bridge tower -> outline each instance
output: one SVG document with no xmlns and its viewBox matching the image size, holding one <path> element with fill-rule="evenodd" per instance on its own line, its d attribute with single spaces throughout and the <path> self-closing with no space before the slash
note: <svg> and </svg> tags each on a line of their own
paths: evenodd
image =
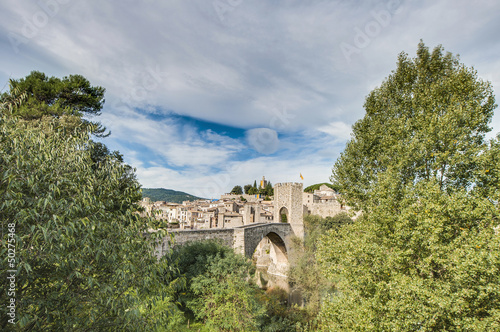
<svg viewBox="0 0 500 332">
<path fill-rule="evenodd" d="M 303 217 L 304 213 L 303 200 L 303 183 L 277 183 L 274 187 L 274 222 L 285 222 L 289 223 L 295 235 L 301 238 L 304 238 L 304 228 Z"/>
</svg>

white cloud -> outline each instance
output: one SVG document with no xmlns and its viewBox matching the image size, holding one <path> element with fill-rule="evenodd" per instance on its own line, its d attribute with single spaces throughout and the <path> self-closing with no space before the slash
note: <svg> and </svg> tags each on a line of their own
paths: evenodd
<svg viewBox="0 0 500 332">
<path fill-rule="evenodd" d="M 256 151 L 263 154 L 268 155 L 276 152 L 279 146 L 279 142 L 278 135 L 276 131 L 268 128 L 257 128 L 246 131 L 246 139 L 250 147 Z"/>
<path fill-rule="evenodd" d="M 113 132 L 110 139 L 123 141 L 132 144 L 139 144 L 152 150 L 154 154 L 163 157 L 165 162 L 175 167 L 189 166 L 193 167 L 208 166 L 217 166 L 227 161 L 235 153 L 244 148 L 243 144 L 229 137 L 217 134 L 209 130 L 200 132 L 194 126 L 169 118 L 160 121 L 148 119 L 145 115 L 130 110 L 119 114 L 106 114 L 103 118 L 103 123 Z"/>
<path fill-rule="evenodd" d="M 5 0 L 0 6 L 1 79 L 22 77 L 32 70 L 40 70 L 56 76 L 82 74 L 93 84 L 107 88 L 102 121 L 114 134 L 104 143 L 120 147 L 127 160 L 137 167 L 140 179 L 147 186 L 162 186 L 176 189 L 199 190 L 200 184 L 211 184 L 214 192 L 222 192 L 234 185 L 266 175 L 273 181 L 295 181 L 301 171 L 307 180 L 326 181 L 336 157 L 349 137 L 352 124 L 364 115 L 363 104 L 365 96 L 394 70 L 398 54 L 404 50 L 413 57 L 420 38 L 431 48 L 442 43 L 446 51 L 460 54 L 464 64 L 477 68 L 479 76 L 492 80 L 497 93 L 500 74 L 500 42 L 498 38 L 500 2 L 496 1 L 401 1 L 400 11 L 363 46 L 347 61 L 340 47 L 343 42 L 353 44 L 357 29 L 364 29 L 375 20 L 371 11 L 385 9 L 390 0 L 370 2 L 322 1 L 272 3 L 244 1 L 222 15 L 215 10 L 212 1 L 140 1 L 105 2 L 93 0 L 67 2 L 44 24 L 39 26 L 36 34 L 19 45 L 19 53 L 14 52 L 8 37 L 15 33 L 22 36 L 24 27 L 36 13 L 43 12 L 42 4 L 59 0 Z M 166 114 L 170 112 L 247 130 L 245 142 L 214 131 L 202 130 L 168 117 L 156 122 L 144 114 Z M 235 161 L 241 152 L 247 152 L 248 146 L 265 155 L 251 160 Z M 499 114 L 493 118 L 493 133 L 500 131 Z M 148 150 L 151 156 L 135 150 L 138 146 Z"/>
<path fill-rule="evenodd" d="M 332 122 L 325 126 L 322 126 L 317 129 L 320 131 L 326 133 L 336 138 L 337 139 L 344 141 L 350 139 L 351 131 L 351 126 L 350 126 L 343 122 L 338 121 L 336 122 Z"/>
<path fill-rule="evenodd" d="M 372 12 L 387 9 L 390 0 L 361 5 L 356 3 L 313 1 L 307 4 L 289 3 L 280 5 L 278 10 L 275 4 L 245 2 L 226 12 L 222 22 L 211 1 L 161 3 L 157 1 L 113 3 L 71 1 L 57 12 L 29 43 L 51 52 L 52 56 L 67 67 L 90 78 L 92 82 L 107 87 L 108 109 L 121 101 L 135 107 L 151 109 L 158 105 L 182 114 L 220 123 L 247 128 L 264 127 L 289 131 L 307 129 L 343 118 L 343 122 L 352 123 L 363 115 L 362 98 L 393 69 L 397 54 L 404 50 L 412 52 L 421 37 L 432 46 L 440 42 L 455 53 L 466 54 L 482 48 L 471 45 L 478 35 L 495 32 L 484 31 L 484 25 L 496 20 L 494 13 L 499 5 L 494 2 L 485 2 L 479 5 L 464 1 L 458 7 L 451 1 L 414 3 L 402 0 L 399 12 L 375 35 L 371 36 L 369 45 L 359 49 L 358 56 L 347 62 L 339 46 L 343 42 L 353 44 L 357 29 L 364 29 L 375 20 Z M 6 2 L 2 17 L 10 30 L 20 32 L 25 19 L 42 10 L 40 6 L 26 0 Z M 275 110 L 283 108 L 295 114 L 294 120 L 278 128 L 270 125 Z M 500 48 L 490 41 L 485 46 L 491 50 Z"/>
<path fill-rule="evenodd" d="M 259 180 L 264 176 L 274 184 L 281 182 L 303 182 L 305 187 L 312 184 L 322 182 L 328 182 L 331 171 L 332 164 L 322 161 L 317 158 L 300 161 L 291 161 L 273 157 L 262 157 L 248 161 L 229 162 L 223 171 L 217 173 L 201 172 L 193 170 L 187 171 L 177 171 L 164 167 L 137 167 L 137 175 L 144 187 L 149 188 L 163 187 L 184 191 L 204 198 L 219 198 L 221 194 L 229 192 L 236 185 L 252 184 L 254 180 Z M 300 180 L 300 174 L 304 175 L 304 180 Z"/>
</svg>

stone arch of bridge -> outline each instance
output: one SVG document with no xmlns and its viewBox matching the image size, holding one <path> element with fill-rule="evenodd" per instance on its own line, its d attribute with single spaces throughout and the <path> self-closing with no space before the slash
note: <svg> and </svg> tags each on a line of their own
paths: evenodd
<svg viewBox="0 0 500 332">
<path fill-rule="evenodd" d="M 289 290 L 288 275 L 289 265 L 287 247 L 284 238 L 276 232 L 271 231 L 266 233 L 265 234 L 257 245 L 252 258 L 256 267 L 256 282 L 259 287 L 265 289 L 276 286 L 286 290 Z"/>
<path fill-rule="evenodd" d="M 272 247 L 273 260 L 278 264 L 283 265 L 288 265 L 288 253 L 287 246 L 283 237 L 277 233 L 272 231 L 264 235 L 261 240 L 253 244 L 252 252 L 255 252 L 258 248 L 258 247 L 262 245 L 265 240 L 267 239 Z"/>
<path fill-rule="evenodd" d="M 286 245 L 284 240 L 278 234 L 274 232 L 269 232 L 266 236 L 274 247 L 277 256 L 276 257 L 278 261 L 279 262 L 288 264 L 288 255 Z"/>
</svg>

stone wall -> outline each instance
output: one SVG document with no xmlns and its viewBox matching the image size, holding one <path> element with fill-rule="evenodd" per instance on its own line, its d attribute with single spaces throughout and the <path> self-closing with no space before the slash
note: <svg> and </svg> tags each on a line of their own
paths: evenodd
<svg viewBox="0 0 500 332">
<path fill-rule="evenodd" d="M 223 215 L 223 227 L 232 228 L 232 227 L 236 227 L 244 225 L 243 220 L 243 216 L 239 215 L 238 216 L 232 215 Z"/>
<path fill-rule="evenodd" d="M 259 197 L 259 195 L 251 195 L 245 194 L 239 195 L 227 194 L 223 194 L 225 195 L 221 195 L 221 200 L 238 200 L 242 197 L 248 201 L 249 202 L 257 202 L 263 198 Z"/>
<path fill-rule="evenodd" d="M 183 245 L 190 242 L 202 241 L 206 240 L 217 239 L 227 246 L 233 248 L 234 228 L 220 229 L 215 229 L 191 230 L 175 230 L 170 232 L 174 237 L 173 243 L 173 247 Z M 157 248 L 157 254 L 162 257 L 168 250 L 171 246 L 170 237 L 165 237 L 162 242 Z"/>
<path fill-rule="evenodd" d="M 312 203 L 307 205 L 308 214 L 317 215 L 318 215 L 324 218 L 328 216 L 334 216 L 342 212 L 346 212 L 346 209 L 341 207 L 340 203 L 336 201 L 332 201 L 334 202 L 324 203 Z"/>
<path fill-rule="evenodd" d="M 289 248 L 289 237 L 294 234 L 290 224 L 263 223 L 233 228 L 219 229 L 191 230 L 173 230 L 169 232 L 174 236 L 173 246 L 169 237 L 167 237 L 156 247 L 157 255 L 161 257 L 167 253 L 170 247 L 180 246 L 190 242 L 218 239 L 222 244 L 234 249 L 235 252 L 243 254 L 248 257 L 251 258 L 257 246 L 264 237 L 268 236 L 272 243 L 278 247 L 281 253 L 285 255 Z"/>
</svg>

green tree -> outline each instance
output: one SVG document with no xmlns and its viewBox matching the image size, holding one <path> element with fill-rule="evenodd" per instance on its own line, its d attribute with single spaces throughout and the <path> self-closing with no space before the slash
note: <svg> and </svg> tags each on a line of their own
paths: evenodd
<svg viewBox="0 0 500 332">
<path fill-rule="evenodd" d="M 250 184 L 248 184 L 244 186 L 244 192 L 245 194 L 249 194 L 249 192 L 252 187 L 252 185 Z"/>
<path fill-rule="evenodd" d="M 248 282 L 252 269 L 250 261 L 243 256 L 235 254 L 232 249 L 214 240 L 189 243 L 175 248 L 169 261 L 178 263 L 178 277 L 185 277 L 185 287 L 179 287 L 177 291 L 176 300 L 179 304 L 181 310 L 185 312 L 188 319 L 193 317 L 207 325 L 210 330 L 231 331 L 250 331 L 255 330 L 265 309 L 258 301 L 258 289 Z"/>
<path fill-rule="evenodd" d="M 266 184 L 265 191 L 265 195 L 268 196 L 274 196 L 274 190 L 272 185 L 271 182 L 269 182 Z"/>
<path fill-rule="evenodd" d="M 259 185 L 258 192 L 258 194 L 262 195 L 266 195 L 266 189 L 262 187 Z"/>
<path fill-rule="evenodd" d="M 308 192 L 312 193 L 316 190 L 320 190 L 318 189 L 323 185 L 325 185 L 336 191 L 338 191 L 338 188 L 330 183 L 320 183 L 316 184 L 309 186 L 304 189 L 304 192 Z"/>
<path fill-rule="evenodd" d="M 320 227 L 326 231 L 333 228 L 337 228 L 337 229 L 342 226 L 347 224 L 351 224 L 353 222 L 352 220 L 346 212 L 341 212 L 332 217 L 329 216 L 325 218 L 322 222 L 322 227 Z"/>
<path fill-rule="evenodd" d="M 85 125 L 87 129 L 92 128 L 94 135 L 102 137 L 109 135 L 105 133 L 106 129 L 97 122 L 93 122 L 83 117 L 91 117 L 100 115 L 104 102 L 104 95 L 105 89 L 98 86 L 91 86 L 89 81 L 81 75 L 71 75 L 61 79 L 54 77 L 48 77 L 43 73 L 36 71 L 32 71 L 29 75 L 18 80 L 10 79 L 10 91 L 2 94 L 0 98 L 3 102 L 16 100 L 23 96 L 23 103 L 13 103 L 11 109 L 12 113 L 24 119 L 31 120 L 40 120 L 46 117 L 57 117 L 73 118 L 78 121 L 66 121 L 66 126 L 71 122 L 75 124 Z"/>
<path fill-rule="evenodd" d="M 500 199 L 500 138 L 486 142 L 484 137 L 495 106 L 491 85 L 478 79 L 475 71 L 459 63 L 457 58 L 437 47 L 432 53 L 420 42 L 415 60 L 400 54 L 397 70 L 368 96 L 365 106 L 368 114 L 354 125 L 354 136 L 335 165 L 333 178 L 351 202 L 365 211 L 355 223 L 328 231 L 318 243 L 318 257 L 325 276 L 335 283 L 337 292 L 322 304 L 320 316 L 324 330 L 427 331 L 491 331 L 500 329 L 500 262 L 498 229 L 500 218 L 498 203 Z"/>
<path fill-rule="evenodd" d="M 288 303 L 289 294 L 284 290 L 278 287 L 267 288 L 267 290 L 259 296 L 259 302 L 261 302 L 263 306 L 267 308 L 267 314 L 261 322 L 259 331 L 266 332 L 316 331 L 316 323 L 313 315 L 312 315 L 306 310 L 296 305 L 290 306 Z"/>
<path fill-rule="evenodd" d="M 305 235 L 304 241 L 298 238 L 293 238 L 293 248 L 290 255 L 290 265 L 289 278 L 291 283 L 293 283 L 294 290 L 299 290 L 306 308 L 311 314 L 316 315 L 318 312 L 321 299 L 332 286 L 327 280 L 321 272 L 316 257 L 316 247 L 319 236 L 325 231 L 324 224 L 324 219 L 318 216 L 309 215 L 304 217 Z"/>
<path fill-rule="evenodd" d="M 168 311 L 152 313 L 152 308 L 172 306 L 165 287 L 159 288 L 161 277 L 169 273 L 168 265 L 158 265 L 153 250 L 156 236 L 162 236 L 162 231 L 147 237 L 142 236 L 149 226 L 147 220 L 139 218 L 133 207 L 141 187 L 126 167 L 109 157 L 96 164 L 92 159 L 91 150 L 84 148 L 89 145 L 89 133 L 83 131 L 68 135 L 55 119 L 44 128 L 8 115 L 5 107 L 0 113 L 0 221 L 2 225 L 2 243 L 15 243 L 16 260 L 14 266 L 9 266 L 6 244 L 1 247 L 2 270 L 1 279 L 7 280 L 7 269 L 16 271 L 16 329 L 25 331 L 38 330 L 82 331 L 87 330 L 151 330 Z M 12 327 L 6 320 L 6 307 L 2 305 L 0 326 L 2 330 Z M 2 281 L 0 295 L 1 303 L 8 303 L 6 284 Z M 124 183 L 123 178 L 131 176 L 133 180 Z M 14 231 L 9 236 L 8 227 Z M 144 304 L 145 297 L 151 301 Z"/>
<path fill-rule="evenodd" d="M 325 330 L 428 331 L 444 330 L 449 331 L 492 331 L 500 329 L 500 256 L 497 249 L 500 245 L 500 238 L 493 228 L 498 227 L 500 215 L 498 207 L 487 198 L 474 195 L 462 190 L 449 194 L 442 191 L 438 181 L 422 181 L 417 186 L 407 185 L 403 191 L 403 200 L 399 199 L 402 190 L 393 184 L 393 178 L 381 180 L 384 185 L 378 192 L 394 197 L 381 200 L 381 205 L 355 223 L 342 227 L 337 231 L 330 231 L 319 243 L 318 255 L 324 275 L 335 283 L 338 293 L 323 303 L 321 315 Z"/>
<path fill-rule="evenodd" d="M 350 206 L 366 210 L 370 209 L 370 205 L 377 205 L 378 197 L 373 194 L 374 185 L 378 180 L 378 175 L 390 168 L 394 169 L 402 184 L 409 184 L 421 180 L 438 179 L 441 188 L 464 188 L 472 186 L 470 180 L 472 172 L 477 169 L 476 158 L 484 149 L 484 134 L 490 130 L 488 124 L 496 106 L 491 84 L 478 78 L 475 70 L 460 63 L 458 58 L 449 53 L 444 54 L 441 46 L 436 47 L 432 52 L 421 42 L 418 46 L 417 57 L 411 60 L 405 52 L 399 55 L 397 69 L 377 88 L 368 95 L 365 104 L 366 116 L 353 125 L 353 137 L 349 142 L 334 166 L 331 179 L 335 186 L 339 188 Z"/>
<path fill-rule="evenodd" d="M 218 242 L 213 240 L 208 241 L 204 241 L 188 243 L 184 245 L 175 247 L 170 258 L 171 265 L 178 265 L 178 277 L 181 277 L 185 279 L 185 287 L 178 288 L 176 295 L 176 300 L 180 305 L 181 310 L 188 313 L 189 316 L 194 315 L 187 306 L 187 302 L 191 301 L 195 296 L 190 287 L 191 281 L 193 278 L 201 274 L 205 273 L 208 266 L 208 258 L 218 255 L 222 257 L 229 255 L 232 249 L 222 245 Z"/>
<path fill-rule="evenodd" d="M 99 137 L 104 137 L 110 134 L 104 134 L 105 130 L 98 122 L 93 122 L 83 118 L 85 116 L 99 116 L 104 103 L 104 88 L 91 86 L 88 80 L 80 75 L 71 75 L 62 79 L 47 76 L 41 72 L 33 71 L 27 77 L 17 80 L 10 80 L 10 90 L 0 96 L 0 100 L 5 113 L 18 117 L 37 126 L 42 130 L 50 132 L 55 125 L 65 129 L 68 135 L 90 132 Z M 135 178 L 134 169 L 123 162 L 123 156 L 117 151 L 111 151 L 102 143 L 89 140 L 84 146 L 91 152 L 91 158 L 94 163 L 93 169 L 96 169 L 109 158 L 116 162 L 121 163 L 124 169 L 121 180 L 123 190 L 130 186 L 134 186 Z M 141 196 L 136 195 L 132 201 L 140 200 Z"/>
<path fill-rule="evenodd" d="M 253 195 L 255 195 L 259 193 L 258 191 L 259 190 L 253 187 L 252 186 L 249 190 L 248 194 Z"/>
<path fill-rule="evenodd" d="M 243 190 L 241 186 L 238 185 L 234 187 L 233 188 L 230 193 L 236 195 L 241 195 L 243 194 Z"/>
<path fill-rule="evenodd" d="M 257 300 L 258 287 L 247 283 L 251 264 L 244 256 L 237 255 L 232 252 L 224 256 L 218 255 L 208 257 L 206 271 L 192 279 L 191 288 L 197 297 L 188 303 L 198 319 L 203 320 L 210 329 L 222 331 L 258 331 L 259 322 L 266 310 Z"/>
<path fill-rule="evenodd" d="M 293 248 L 290 255 L 290 264 L 289 279 L 294 285 L 294 289 L 299 290 L 305 303 L 305 307 L 311 315 L 316 316 L 319 310 L 322 299 L 331 291 L 334 285 L 321 272 L 322 267 L 318 264 L 317 255 L 317 247 L 320 237 L 330 229 L 337 229 L 343 225 L 352 223 L 351 218 L 345 213 L 340 213 L 333 217 L 323 218 L 317 215 L 308 215 L 304 217 L 305 236 L 303 241 L 298 238 L 293 239 Z"/>
</svg>

